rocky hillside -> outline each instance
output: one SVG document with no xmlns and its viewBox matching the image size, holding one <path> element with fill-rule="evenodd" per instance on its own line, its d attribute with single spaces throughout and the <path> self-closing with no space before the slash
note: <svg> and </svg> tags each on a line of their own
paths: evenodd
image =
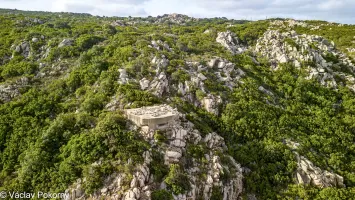
<svg viewBox="0 0 355 200">
<path fill-rule="evenodd" d="M 278 20 L 248 21 L 229 20 L 225 18 L 199 19 L 177 14 L 143 18 L 99 17 L 86 14 L 35 12 L 26 12 L 15 10 L 0 10 L 0 84 L 0 191 L 15 191 L 65 193 L 65 199 L 183 200 L 192 199 L 230 200 L 241 199 L 352 199 L 355 194 L 355 103 L 355 26 L 317 21 Z"/>
</svg>

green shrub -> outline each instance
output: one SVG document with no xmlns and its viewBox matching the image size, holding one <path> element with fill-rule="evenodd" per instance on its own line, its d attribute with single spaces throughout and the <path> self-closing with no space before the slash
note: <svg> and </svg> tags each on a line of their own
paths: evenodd
<svg viewBox="0 0 355 200">
<path fill-rule="evenodd" d="M 156 190 L 158 191 L 153 191 L 151 195 L 151 199 L 154 200 L 173 200 L 173 198 L 172 194 L 165 190 Z"/>
<path fill-rule="evenodd" d="M 164 180 L 170 190 L 175 194 L 182 194 L 190 190 L 191 186 L 187 175 L 186 175 L 178 164 L 172 164 L 171 166 L 170 164 L 170 169 L 168 175 Z"/>
</svg>

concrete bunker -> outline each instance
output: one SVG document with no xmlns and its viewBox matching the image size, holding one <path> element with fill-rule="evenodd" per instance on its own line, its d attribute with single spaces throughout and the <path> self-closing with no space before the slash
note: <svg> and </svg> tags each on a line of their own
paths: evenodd
<svg viewBox="0 0 355 200">
<path fill-rule="evenodd" d="M 165 129 L 169 127 L 169 125 L 173 123 L 178 117 L 178 111 L 175 109 L 169 106 L 164 104 L 165 105 L 160 105 L 147 107 L 143 107 L 134 109 L 129 109 L 125 110 L 125 115 L 126 113 L 127 118 L 134 122 L 137 126 L 141 127 L 143 126 L 147 126 L 151 129 Z"/>
</svg>

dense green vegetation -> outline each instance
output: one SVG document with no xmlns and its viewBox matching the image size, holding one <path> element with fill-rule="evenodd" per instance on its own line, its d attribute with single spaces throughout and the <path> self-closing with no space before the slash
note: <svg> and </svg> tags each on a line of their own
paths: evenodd
<svg viewBox="0 0 355 200">
<path fill-rule="evenodd" d="M 349 88 L 341 86 L 336 90 L 324 87 L 314 80 L 305 80 L 305 71 L 285 64 L 277 71 L 273 71 L 265 59 L 259 58 L 257 63 L 250 59 L 250 51 L 239 55 L 232 55 L 216 42 L 217 33 L 228 29 L 236 33 L 244 45 L 255 45 L 257 40 L 268 28 L 269 21 L 248 22 L 219 18 L 190 22 L 183 26 L 169 23 L 157 24 L 138 23 L 134 26 L 112 26 L 111 22 L 119 18 L 97 17 L 85 14 L 30 12 L 0 10 L 0 86 L 14 83 L 24 77 L 30 81 L 18 90 L 20 95 L 8 102 L 0 100 L 0 191 L 41 191 L 62 192 L 79 178 L 86 178 L 85 191 L 89 195 L 101 186 L 105 177 L 116 171 L 132 171 L 132 163 L 143 162 L 142 154 L 151 147 L 137 132 L 130 130 L 122 111 L 111 111 L 105 106 L 114 99 L 119 110 L 163 103 L 170 103 L 179 108 L 203 135 L 216 131 L 224 137 L 230 153 L 238 163 L 252 171 L 244 175 L 245 194 L 253 193 L 260 199 L 351 199 L 355 194 L 355 94 Z M 247 73 L 241 84 L 231 90 L 216 81 L 213 72 L 205 74 L 208 79 L 205 83 L 208 92 L 221 95 L 228 103 L 222 106 L 219 117 L 180 99 L 181 94 L 165 94 L 171 98 L 158 98 L 149 92 L 141 90 L 136 80 L 124 85 L 118 82 L 119 69 L 126 69 L 131 79 L 139 80 L 145 77 L 151 81 L 157 72 L 151 63 L 151 57 L 165 55 L 170 61 L 166 71 L 171 83 L 185 82 L 191 78 L 184 61 L 196 61 L 205 65 L 214 55 L 226 58 Z M 294 152 L 283 143 L 286 138 L 301 144 L 297 152 L 309 158 L 315 165 L 344 177 L 345 188 L 320 188 L 294 185 L 296 164 Z M 153 161 L 149 167 L 156 181 L 166 183 L 168 190 L 177 195 L 190 189 L 183 167 L 179 165 L 164 166 L 162 155 L 153 151 Z M 296 27 L 296 32 L 321 35 L 334 41 L 341 50 L 354 46 L 353 37 L 354 26 L 329 25 L 318 30 Z M 198 159 L 204 156 L 204 145 L 187 146 L 189 157 Z M 175 51 L 159 51 L 149 47 L 152 40 L 163 40 Z M 24 41 L 29 41 L 31 54 L 26 58 L 14 49 Z M 152 199 L 172 199 L 172 194 L 160 189 L 152 193 Z M 75 40 L 72 46 L 59 47 L 60 42 L 68 38 Z M 257 89 L 261 85 L 273 92 L 275 96 L 269 96 Z M 154 138 L 163 144 L 166 139 L 160 132 L 156 132 Z M 207 94 L 195 88 L 197 99 L 201 99 Z M 221 199 L 216 188 L 212 191 L 214 199 Z M 338 59 L 329 55 L 326 59 L 333 60 Z M 117 164 L 117 160 L 128 164 Z M 285 41 L 292 45 L 295 41 Z M 234 24 L 227 29 L 227 24 Z M 39 38 L 35 43 L 32 38 Z M 43 55 L 50 48 L 48 55 Z M 318 24 L 325 22 L 308 22 Z M 208 28 L 210 33 L 204 33 Z"/>
</svg>

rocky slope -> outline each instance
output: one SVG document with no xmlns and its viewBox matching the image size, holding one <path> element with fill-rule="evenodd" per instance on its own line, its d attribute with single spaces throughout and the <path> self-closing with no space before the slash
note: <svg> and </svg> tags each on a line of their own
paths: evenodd
<svg viewBox="0 0 355 200">
<path fill-rule="evenodd" d="M 143 153 L 144 162 L 134 167 L 133 175 L 122 173 L 112 175 L 106 178 L 104 186 L 92 195 L 85 195 L 81 187 L 82 180 L 78 180 L 67 192 L 69 194 L 66 199 L 102 199 L 102 198 L 131 200 L 136 199 L 151 199 L 151 194 L 154 190 L 167 188 L 166 183 L 162 182 L 156 182 L 154 175 L 150 173 L 149 166 L 153 160 L 152 155 L 153 150 L 164 156 L 164 165 L 171 166 L 178 163 L 182 163 L 186 167 L 184 170 L 187 177 L 186 184 L 190 184 L 185 194 L 173 194 L 174 199 L 197 199 L 198 197 L 206 199 L 210 199 L 212 195 L 212 190 L 218 187 L 217 192 L 222 194 L 224 200 L 229 200 L 238 199 L 242 192 L 242 170 L 240 165 L 230 156 L 226 155 L 228 149 L 225 144 L 223 138 L 216 133 L 210 133 L 203 137 L 199 131 L 194 128 L 192 123 L 186 120 L 184 115 L 177 112 L 177 119 L 172 121 L 169 125 L 162 130 L 149 128 L 148 126 L 137 127 L 133 125 L 132 129 L 139 129 L 143 137 L 150 143 L 153 148 Z M 206 150 L 202 151 L 203 158 L 190 155 L 189 148 L 200 147 Z M 163 142 L 157 140 L 158 130 L 163 138 L 165 138 Z M 162 106 L 153 109 L 164 109 L 173 110 L 169 106 Z M 95 163 L 92 165 L 100 165 L 100 163 Z M 148 111 L 141 109 L 143 113 Z M 228 177 L 225 176 L 228 172 Z"/>
</svg>

